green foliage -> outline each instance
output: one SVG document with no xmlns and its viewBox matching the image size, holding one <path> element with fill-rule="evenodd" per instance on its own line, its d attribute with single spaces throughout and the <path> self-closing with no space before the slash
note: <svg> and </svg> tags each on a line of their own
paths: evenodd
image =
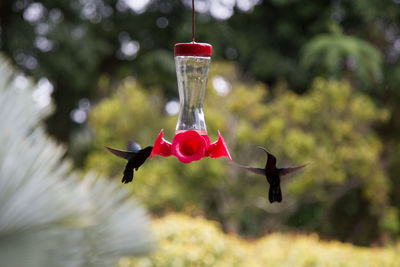
<svg viewBox="0 0 400 267">
<path fill-rule="evenodd" d="M 215 222 L 208 221 L 200 217 L 194 218 L 179 214 L 172 214 L 153 222 L 153 228 L 159 240 L 159 250 L 149 257 L 132 261 L 130 265 L 126 259 L 121 259 L 119 267 L 138 266 L 148 267 L 153 266 L 163 266 L 167 267 L 180 266 L 250 266 L 250 259 L 246 258 L 247 254 L 247 249 L 245 246 L 245 242 L 241 241 L 234 236 L 227 236 L 219 229 L 219 225 Z"/>
<path fill-rule="evenodd" d="M 63 158 L 65 149 L 54 142 L 45 134 L 41 122 L 51 111 L 51 106 L 42 107 L 32 98 L 41 91 L 22 75 L 15 74 L 8 63 L 0 55 L 0 138 L 1 142 L 0 153 L 0 250 L 1 266 L 8 267 L 30 266 L 34 267 L 77 266 L 111 266 L 122 256 L 130 255 L 137 256 L 146 254 L 152 247 L 153 239 L 148 228 L 148 217 L 135 201 L 127 198 L 127 191 L 119 186 L 88 174 L 78 183 L 80 174 L 71 172 L 71 164 Z"/>
<path fill-rule="evenodd" d="M 340 266 L 344 267 L 371 266 L 397 266 L 400 259 L 400 247 L 391 247 L 378 249 L 357 247 L 345 243 L 320 241 L 317 235 L 294 235 L 275 233 L 251 242 L 247 242 L 239 239 L 233 235 L 227 235 L 222 233 L 218 224 L 199 217 L 195 218 L 177 214 L 173 214 L 157 220 L 154 224 L 154 230 L 160 241 L 160 249 L 148 257 L 135 260 L 125 258 L 120 260 L 118 267 L 124 267 L 139 266 L 143 267 L 170 266 L 194 266 L 198 267 L 209 266 L 224 266 L 228 267 L 235 266 L 315 266 L 333 267 Z"/>
<path fill-rule="evenodd" d="M 98 80 L 105 74 L 114 82 L 131 75 L 136 77 L 147 87 L 162 85 L 164 93 L 170 97 L 176 95 L 171 52 L 174 43 L 190 41 L 191 34 L 190 1 L 179 0 L 175 1 L 154 0 L 137 2 L 142 4 L 149 1 L 141 10 L 135 9 L 136 3 L 120 0 L 99 0 L 93 1 L 71 0 L 37 0 L 33 1 L 1 0 L 0 5 L 0 47 L 21 69 L 37 79 L 47 77 L 55 86 L 54 98 L 58 109 L 48 121 L 49 131 L 63 141 L 69 141 L 71 132 L 79 126 L 70 120 L 70 112 L 76 107 L 80 98 L 87 98 L 96 101 L 105 95 L 97 90 Z M 326 44 L 321 57 L 322 62 L 313 62 L 313 66 L 323 67 L 340 66 L 332 70 L 322 70 L 326 78 L 346 75 L 348 69 L 340 67 L 341 55 L 337 59 L 338 51 L 347 51 L 347 46 L 352 46 L 350 56 L 357 54 L 353 80 L 354 84 L 360 84 L 360 88 L 371 84 L 385 92 L 397 88 L 390 81 L 397 78 L 390 68 L 397 57 L 395 46 L 400 15 L 398 3 L 394 1 L 366 0 L 320 1 L 281 0 L 265 1 L 221 1 L 201 0 L 202 11 L 197 13 L 196 40 L 210 43 L 214 46 L 213 57 L 219 59 L 237 60 L 246 72 L 261 81 L 274 84 L 281 79 L 288 81 L 292 90 L 305 91 L 316 74 L 321 73 L 319 69 L 307 70 L 299 63 L 301 48 L 325 36 L 332 24 L 340 25 L 348 38 L 330 39 L 332 45 Z M 382 62 L 370 63 L 376 58 L 372 52 L 364 51 L 366 46 L 377 47 L 382 55 Z M 122 47 L 130 41 L 131 55 L 124 54 Z M 227 14 L 232 13 L 232 17 L 225 19 L 214 18 L 220 12 Z M 36 4 L 33 19 L 26 16 Z M 358 58 L 359 52 L 368 56 Z M 377 77 L 382 84 L 374 84 Z"/>
<path fill-rule="evenodd" d="M 400 221 L 399 212 L 398 208 L 394 207 L 389 207 L 385 215 L 385 216 L 381 222 L 382 224 L 382 228 L 394 234 L 396 234 L 400 232 Z"/>
<path fill-rule="evenodd" d="M 308 93 L 300 96 L 288 91 L 283 84 L 275 89 L 276 96 L 268 96 L 264 85 L 250 82 L 244 82 L 236 69 L 230 64 L 213 64 L 205 102 L 206 120 L 209 134 L 212 140 L 216 139 L 217 129 L 221 131 L 235 161 L 254 166 L 264 166 L 266 158 L 264 152 L 256 148 L 257 145 L 265 146 L 278 157 L 278 166 L 292 165 L 311 162 L 301 173 L 283 179 L 284 203 L 278 207 L 266 202 L 267 185 L 264 177 L 251 175 L 229 165 L 225 159 L 206 159 L 186 165 L 173 158 L 157 157 L 145 164 L 137 173 L 131 188 L 133 194 L 138 197 L 154 212 L 174 210 L 205 214 L 222 222 L 225 228 L 251 234 L 259 232 L 262 224 L 276 230 L 282 222 L 292 226 L 323 231 L 327 234 L 338 235 L 335 223 L 343 223 L 345 231 L 341 238 L 345 239 L 353 231 L 354 223 L 346 217 L 352 215 L 366 222 L 377 222 L 383 216 L 388 199 L 389 183 L 388 178 L 379 166 L 382 144 L 372 129 L 373 124 L 386 120 L 388 112 L 379 108 L 365 95 L 353 91 L 347 82 L 316 79 Z M 91 125 L 96 135 L 96 149 L 88 156 L 87 169 L 95 168 L 103 173 L 120 178 L 125 162 L 104 151 L 104 145 L 123 148 L 126 140 L 132 138 L 144 146 L 152 145 L 160 129 L 165 127 L 167 139 L 172 140 L 176 117 L 164 114 L 163 107 L 164 101 L 158 91 L 144 90 L 138 83 L 126 83 L 111 98 L 103 101 L 93 110 L 90 119 Z M 358 243 L 363 237 L 370 241 L 380 230 L 371 231 L 358 225 L 362 234 L 353 238 Z M 226 81 L 229 91 L 225 94 L 217 93 L 218 81 Z M 337 206 L 338 201 L 346 198 L 350 192 L 358 196 L 342 206 Z M 307 221 L 302 220 L 302 214 L 310 211 L 309 205 L 314 205 L 314 212 L 308 213 Z M 350 206 L 356 206 L 355 210 L 362 213 L 352 214 Z"/>
<path fill-rule="evenodd" d="M 321 34 L 310 40 L 305 44 L 301 58 L 301 62 L 306 69 L 313 69 L 317 75 L 322 75 L 330 77 L 343 78 L 341 77 L 351 78 L 352 72 L 356 76 L 356 80 L 365 85 L 373 84 L 382 80 L 382 56 L 379 50 L 366 41 L 353 36 L 349 36 L 339 33 L 334 33 L 330 34 Z"/>
</svg>

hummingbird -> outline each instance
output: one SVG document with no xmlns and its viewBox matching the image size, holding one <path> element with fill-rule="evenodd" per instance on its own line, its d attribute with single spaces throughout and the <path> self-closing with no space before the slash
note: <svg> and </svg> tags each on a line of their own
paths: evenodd
<svg viewBox="0 0 400 267">
<path fill-rule="evenodd" d="M 270 185 L 269 190 L 268 198 L 270 203 L 276 202 L 282 202 L 282 194 L 280 186 L 280 177 L 297 171 L 303 168 L 309 164 L 309 163 L 303 165 L 284 168 L 277 168 L 276 165 L 277 160 L 275 156 L 270 153 L 263 147 L 258 147 L 267 153 L 268 159 L 267 157 L 267 162 L 265 168 L 256 168 L 239 164 L 234 162 L 234 164 L 241 168 L 242 168 L 257 174 L 264 175 Z"/>
<path fill-rule="evenodd" d="M 134 141 L 128 141 L 128 150 L 120 150 L 111 148 L 106 146 L 105 148 L 112 153 L 117 156 L 128 160 L 128 163 L 126 165 L 121 182 L 126 184 L 132 181 L 134 176 L 134 169 L 138 172 L 139 167 L 143 164 L 150 155 L 152 151 L 153 147 L 149 146 L 143 149 Z"/>
</svg>

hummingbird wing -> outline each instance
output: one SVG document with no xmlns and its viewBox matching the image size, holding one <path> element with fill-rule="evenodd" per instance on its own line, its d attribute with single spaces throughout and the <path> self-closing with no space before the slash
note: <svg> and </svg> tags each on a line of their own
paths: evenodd
<svg viewBox="0 0 400 267">
<path fill-rule="evenodd" d="M 236 165 L 236 166 L 247 170 L 256 174 L 264 175 L 265 176 L 266 172 L 265 174 L 265 169 L 260 168 L 256 168 L 248 166 L 242 165 L 232 161 L 232 164 Z"/>
<path fill-rule="evenodd" d="M 276 169 L 276 160 L 275 156 L 268 152 L 265 148 L 259 146 L 257 147 L 263 150 L 267 153 L 268 157 L 267 162 L 265 167 L 266 171 L 271 171 L 275 169 Z"/>
<path fill-rule="evenodd" d="M 279 168 L 278 170 L 280 175 L 286 175 L 297 171 L 303 168 L 309 164 L 310 163 L 308 163 L 303 165 L 290 167 L 284 168 Z"/>
<path fill-rule="evenodd" d="M 127 150 L 130 151 L 135 152 L 141 150 L 141 146 L 136 142 L 132 140 L 128 140 L 127 145 Z"/>
<path fill-rule="evenodd" d="M 125 159 L 129 159 L 131 157 L 132 153 L 131 151 L 128 151 L 115 149 L 105 146 L 106 149 L 112 153 L 117 156 Z"/>
</svg>

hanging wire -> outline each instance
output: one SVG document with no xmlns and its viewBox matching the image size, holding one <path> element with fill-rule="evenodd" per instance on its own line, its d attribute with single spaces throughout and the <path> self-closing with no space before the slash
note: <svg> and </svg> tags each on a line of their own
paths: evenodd
<svg viewBox="0 0 400 267">
<path fill-rule="evenodd" d="M 196 41 L 195 40 L 195 9 L 194 0 L 192 0 L 192 42 Z"/>
</svg>

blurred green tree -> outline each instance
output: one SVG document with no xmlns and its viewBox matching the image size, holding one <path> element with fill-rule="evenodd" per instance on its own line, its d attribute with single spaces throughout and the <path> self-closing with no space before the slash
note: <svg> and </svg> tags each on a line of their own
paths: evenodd
<svg viewBox="0 0 400 267">
<path fill-rule="evenodd" d="M 389 210 L 388 195 L 390 190 L 388 178 L 381 167 L 382 144 L 372 126 L 386 120 L 389 114 L 386 110 L 377 108 L 368 96 L 354 91 L 348 82 L 316 79 L 308 93 L 301 96 L 291 93 L 283 81 L 274 89 L 275 95 L 268 95 L 264 84 L 246 81 L 232 64 L 220 64 L 214 63 L 210 72 L 210 78 L 205 103 L 206 123 L 212 140 L 216 138 L 217 129 L 221 131 L 235 161 L 256 166 L 265 166 L 265 152 L 257 149 L 257 145 L 265 146 L 278 157 L 278 166 L 313 162 L 300 173 L 283 179 L 284 203 L 278 206 L 268 204 L 266 199 L 267 185 L 264 177 L 247 174 L 231 165 L 224 159 L 206 159 L 186 165 L 182 164 L 174 158 L 155 158 L 140 169 L 131 187 L 133 194 L 141 199 L 153 212 L 160 213 L 173 210 L 201 213 L 221 221 L 226 231 L 235 230 L 247 234 L 254 234 L 264 230 L 282 230 L 281 224 L 298 229 L 318 230 L 325 234 L 358 243 L 366 244 L 380 235 L 385 229 L 377 227 Z M 109 175 L 120 177 L 125 162 L 104 151 L 104 145 L 123 148 L 126 141 L 131 138 L 145 146 L 153 143 L 160 129 L 164 127 L 168 139 L 172 140 L 177 116 L 166 115 L 164 109 L 166 101 L 157 90 L 146 90 L 138 83 L 126 82 L 112 97 L 103 101 L 93 109 L 90 119 L 90 124 L 95 134 L 96 149 L 89 155 L 86 166 L 88 170 L 92 168 Z"/>
<path fill-rule="evenodd" d="M 301 62 L 306 69 L 314 70 L 319 76 L 332 77 L 339 79 L 346 78 L 346 80 L 355 82 L 356 87 L 360 82 L 364 87 L 370 85 L 375 84 L 382 81 L 382 56 L 379 51 L 364 40 L 350 36 L 346 36 L 341 33 L 334 33 L 332 34 L 322 34 L 310 40 L 303 48 L 303 53 L 301 57 Z"/>
<path fill-rule="evenodd" d="M 127 191 L 119 186 L 104 179 L 95 179 L 94 175 L 87 174 L 80 183 L 78 173 L 71 173 L 70 163 L 62 159 L 65 149 L 54 143 L 44 132 L 41 121 L 52 109 L 51 105 L 42 106 L 37 100 L 41 90 L 24 76 L 15 74 L 8 63 L 0 55 L 0 139 L 2 145 L 0 149 L 0 250 L 1 266 L 8 267 L 30 266 L 34 267 L 77 266 L 113 266 L 121 256 L 131 255 L 138 256 L 147 254 L 153 246 L 153 238 L 148 228 L 148 219 L 143 210 L 133 201 L 127 198 Z"/>
<path fill-rule="evenodd" d="M 55 86 L 54 97 L 57 109 L 48 122 L 49 131 L 63 141 L 70 141 L 70 133 L 79 125 L 70 119 L 71 112 L 78 107 L 79 99 L 87 98 L 94 102 L 109 94 L 111 90 L 98 90 L 99 77 L 106 77 L 108 84 L 117 84 L 120 78 L 133 75 L 146 87 L 162 86 L 162 91 L 169 97 L 176 96 L 172 51 L 174 43 L 190 41 L 191 23 L 190 1 L 173 0 L 169 1 L 158 0 L 131 1 L 127 0 L 2 0 L 0 4 L 0 47 L 21 69 L 38 80 L 45 77 Z M 328 77 L 341 77 L 343 73 L 355 73 L 353 84 L 380 90 L 384 94 L 395 94 L 399 100 L 398 72 L 400 67 L 398 46 L 400 10 L 397 1 L 362 0 L 352 1 L 313 1 L 287 0 L 261 1 L 217 1 L 198 1 L 197 40 L 211 43 L 214 47 L 214 58 L 237 60 L 246 73 L 272 86 L 281 79 L 288 81 L 290 90 L 301 92 L 306 90 L 316 74 Z M 340 28 L 344 34 L 337 40 L 333 37 L 320 49 L 307 49 L 310 55 L 320 61 L 311 64 L 318 67 L 309 70 L 306 65 L 300 64 L 301 51 L 326 38 L 332 27 Z M 379 73 L 378 80 L 368 77 Z M 329 66 L 328 71 L 317 68 Z M 346 68 L 348 62 L 352 67 Z"/>
</svg>

